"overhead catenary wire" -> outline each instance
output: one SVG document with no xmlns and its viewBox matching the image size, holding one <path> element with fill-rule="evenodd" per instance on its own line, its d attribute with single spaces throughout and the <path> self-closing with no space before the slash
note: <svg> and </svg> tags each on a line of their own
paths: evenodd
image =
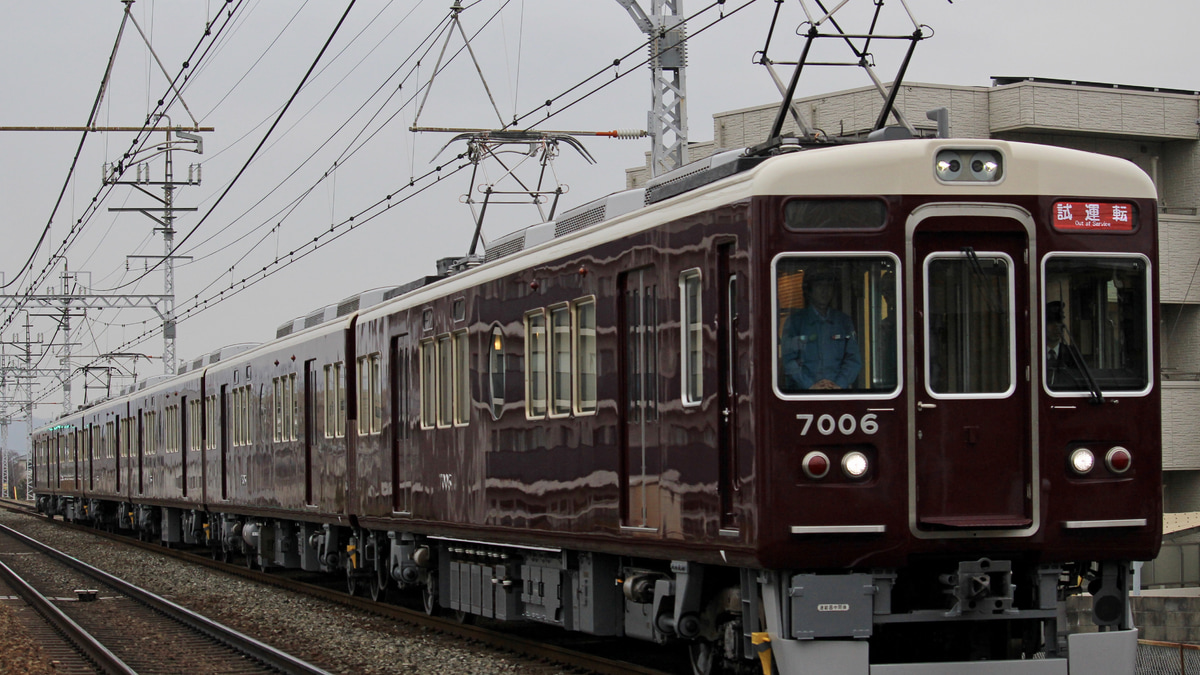
<svg viewBox="0 0 1200 675">
<path fill-rule="evenodd" d="M 12 280 L 6 283 L 0 284 L 0 288 L 7 288 L 20 280 L 31 268 L 32 263 L 51 231 L 54 219 L 60 207 L 71 182 L 89 132 L 83 131 L 65 180 L 45 226 L 28 258 L 18 273 L 14 275 Z M 121 41 L 128 16 L 128 11 L 123 16 L 104 74 L 88 117 L 87 127 L 93 126 L 103 99 Z M 7 327 L 10 322 L 6 321 L 3 327 Z"/>
<path fill-rule="evenodd" d="M 355 146 L 355 144 L 366 132 L 370 122 L 375 120 L 382 111 L 381 108 L 366 124 L 347 148 L 342 157 L 351 156 L 360 149 L 377 134 L 382 127 L 377 128 L 374 132 L 367 134 L 365 140 Z M 577 104 L 581 101 L 593 95 L 611 83 L 611 81 L 602 84 L 584 93 L 555 111 L 548 114 L 543 118 L 530 124 L 530 128 L 542 123 L 547 119 L 562 112 L 568 108 Z M 202 303 L 202 309 L 196 309 L 199 305 L 193 306 L 190 310 L 186 309 L 180 312 L 178 319 L 181 320 L 210 307 L 217 302 L 219 297 L 224 296 L 226 297 L 237 293 L 231 292 L 227 289 L 219 294 L 205 299 Z M 581 87 L 592 81 L 601 74 L 609 72 L 609 67 L 606 67 L 595 74 L 585 79 L 581 82 L 567 89 L 552 99 L 548 100 L 548 104 L 561 100 L 565 97 L 576 91 Z M 718 19 L 710 23 L 688 37 L 694 38 L 707 30 L 720 21 L 739 12 L 747 7 L 755 1 L 750 0 L 739 7 Z M 250 162 L 254 157 L 253 153 L 250 158 L 243 167 L 242 171 L 239 172 L 237 177 L 229 184 L 218 199 L 206 213 L 205 218 L 207 218 L 220 203 L 224 196 L 228 194 L 237 180 L 249 165 Z M 236 291 L 238 293 L 270 275 L 266 274 L 260 278 L 248 281 L 249 278 L 244 278 L 239 282 L 235 282 L 231 284 L 230 289 L 242 284 L 241 288 Z M 295 256 L 296 260 L 307 256 L 316 251 L 321 246 L 317 246 L 310 250 L 297 255 L 297 251 L 293 251 L 288 257 Z M 631 51 L 624 56 L 614 61 L 614 65 L 618 65 L 626 61 L 632 55 L 642 48 L 640 45 L 638 48 Z M 543 109 L 540 105 L 537 109 L 532 110 L 524 115 L 514 119 L 515 122 L 525 120 L 529 117 L 538 113 Z M 715 3 L 693 15 L 692 19 L 715 7 L 724 3 Z M 129 342 L 134 343 L 139 340 L 154 336 L 155 332 L 151 332 L 133 339 Z M 336 171 L 343 162 L 340 157 L 339 160 L 334 162 L 331 172 Z M 123 287 L 127 287 L 131 284 L 135 283 L 141 278 L 147 276 L 143 273 L 139 278 L 127 283 L 123 284 Z M 632 67 L 631 69 L 618 75 L 614 80 L 625 76 L 634 70 Z M 275 124 L 271 125 L 273 130 L 276 127 L 282 117 L 282 113 L 276 117 Z M 395 114 L 388 118 L 389 121 L 406 109 L 402 106 Z M 263 147 L 263 143 L 261 140 L 254 153 L 258 153 Z M 200 223 L 188 233 L 189 237 L 198 230 Z M 646 59 L 637 64 L 638 66 L 645 65 L 650 59 Z M 389 209 L 407 200 L 403 200 L 387 207 Z M 176 247 L 176 251 L 183 245 L 182 241 Z M 414 185 L 413 179 L 411 179 L 409 185 L 410 187 Z M 289 99 L 289 106 L 295 97 L 294 93 L 292 99 Z M 272 134 L 269 130 L 264 140 Z M 275 222 L 271 227 L 277 227 L 279 223 Z M 295 261 L 292 261 L 280 266 L 280 268 Z M 441 176 L 438 180 L 441 180 L 448 176 Z M 209 284 L 206 288 L 210 288 L 215 284 Z M 393 92 L 389 99 L 397 94 Z M 457 173 L 461 168 L 449 174 Z M 430 186 L 419 189 L 423 191 Z M 199 300 L 199 295 L 198 293 L 195 300 Z M 305 193 L 306 195 L 311 189 L 310 187 Z M 343 236 L 346 233 L 344 232 L 337 237 Z M 372 219 L 377 216 L 371 216 L 368 220 Z M 264 272 L 268 269 L 264 267 L 262 271 Z M 412 72 L 415 72 L 415 66 Z M 310 73 L 313 71 L 310 67 Z M 397 90 L 401 89 L 398 86 Z M 413 100 L 410 97 L 409 101 Z M 322 180 L 325 178 L 323 175 Z M 319 179 L 317 182 L 321 182 Z M 294 205 L 292 208 L 294 211 Z"/>
<path fill-rule="evenodd" d="M 28 285 L 22 297 L 10 308 L 8 313 L 0 324 L 0 332 L 9 326 L 51 271 L 64 256 L 66 252 L 77 238 L 85 226 L 98 211 L 106 195 L 112 191 L 113 184 L 106 181 L 92 198 L 83 215 L 74 222 L 54 253 L 50 255 L 42 269 Z M 150 132 L 158 107 L 147 116 L 142 132 L 138 133 L 130 144 L 131 150 L 125 153 L 125 158 L 129 157 L 136 152 L 132 149 L 139 146 L 139 141 L 144 145 L 148 140 L 148 136 L 142 139 L 142 134 Z M 203 41 L 213 33 L 207 28 L 196 48 L 193 49 L 193 55 Z M 233 15 L 241 5 L 244 0 L 238 0 L 238 4 L 228 12 L 227 17 Z M 78 160 L 78 150 L 70 171 L 73 172 Z M 117 178 L 129 167 L 125 166 L 116 172 Z M 54 208 L 55 213 L 62 200 L 61 193 L 59 199 Z M 53 212 L 46 228 L 52 226 L 54 213 Z M 220 34 L 228 22 L 218 29 L 216 35 Z M 189 62 L 184 61 L 183 70 L 188 68 Z M 159 108 L 163 105 L 164 99 L 159 99 Z M 14 277 L 14 282 L 25 274 Z M 90 118 L 88 127 L 93 125 Z M 70 182 L 70 174 L 66 182 Z M 98 107 L 94 105 L 93 112 Z"/>
</svg>

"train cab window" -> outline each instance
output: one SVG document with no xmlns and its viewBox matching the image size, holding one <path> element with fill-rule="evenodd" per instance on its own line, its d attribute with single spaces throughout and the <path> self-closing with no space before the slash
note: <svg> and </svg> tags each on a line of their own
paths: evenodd
<svg viewBox="0 0 1200 675">
<path fill-rule="evenodd" d="M 526 351 L 526 414 L 530 419 L 545 417 L 547 410 L 546 376 L 547 370 L 546 318 L 543 309 L 527 315 L 525 321 Z"/>
<path fill-rule="evenodd" d="M 701 309 L 701 275 L 699 270 L 691 270 L 683 272 L 680 279 L 682 329 L 682 353 L 681 360 L 682 382 L 682 399 L 685 406 L 700 405 L 703 394 L 703 319 Z"/>
<path fill-rule="evenodd" d="M 834 396 L 891 397 L 899 390 L 900 313 L 897 303 L 897 258 L 884 254 L 843 254 L 839 255 L 781 255 L 774 263 L 776 331 L 776 387 L 781 396 Z"/>
<path fill-rule="evenodd" d="M 506 364 L 503 333 L 501 327 L 497 326 L 492 329 L 489 345 L 488 372 L 489 400 L 491 413 L 494 419 L 499 419 L 502 413 L 505 400 L 504 396 L 505 386 Z"/>
<path fill-rule="evenodd" d="M 1150 319 L 1149 272 L 1147 261 L 1143 256 L 1099 255 L 1076 255 L 1049 255 L 1044 262 L 1043 332 L 1046 349 L 1043 355 L 1043 381 L 1046 388 L 1055 393 L 1088 394 L 1093 388 L 1091 381 L 1103 392 L 1146 392 L 1150 386 L 1149 323 Z"/>
<path fill-rule="evenodd" d="M 575 358 L 575 414 L 591 414 L 596 412 L 597 400 L 598 353 L 597 349 L 595 303 L 594 298 L 586 298 L 574 302 L 575 340 L 574 348 Z"/>
<path fill-rule="evenodd" d="M 968 248 L 964 253 L 952 252 L 930 255 L 925 264 L 925 327 L 927 357 L 925 362 L 927 386 L 933 396 L 1005 397 L 1015 388 L 1015 322 L 1013 301 L 1013 263 L 1004 253 L 975 252 Z"/>
</svg>

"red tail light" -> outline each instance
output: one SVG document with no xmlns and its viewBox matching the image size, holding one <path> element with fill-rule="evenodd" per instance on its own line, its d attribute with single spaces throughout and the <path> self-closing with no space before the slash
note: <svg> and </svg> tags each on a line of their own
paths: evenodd
<svg viewBox="0 0 1200 675">
<path fill-rule="evenodd" d="M 1115 446 L 1108 451 L 1105 458 L 1105 462 L 1108 469 L 1112 472 L 1118 474 L 1125 473 L 1131 467 L 1132 459 L 1131 453 L 1125 448 L 1120 446 Z"/>
<path fill-rule="evenodd" d="M 827 455 L 818 451 L 812 451 L 807 454 L 802 461 L 802 467 L 804 472 L 809 478 L 816 479 L 820 479 L 826 476 L 830 468 L 830 461 Z"/>
</svg>

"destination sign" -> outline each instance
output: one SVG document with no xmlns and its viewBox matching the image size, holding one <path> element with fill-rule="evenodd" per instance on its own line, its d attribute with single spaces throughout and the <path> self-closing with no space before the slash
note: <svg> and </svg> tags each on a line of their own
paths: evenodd
<svg viewBox="0 0 1200 675">
<path fill-rule="evenodd" d="M 1055 229 L 1070 231 L 1132 231 L 1134 227 L 1134 206 L 1126 203 L 1088 202 L 1056 202 L 1053 207 L 1053 222 Z"/>
</svg>

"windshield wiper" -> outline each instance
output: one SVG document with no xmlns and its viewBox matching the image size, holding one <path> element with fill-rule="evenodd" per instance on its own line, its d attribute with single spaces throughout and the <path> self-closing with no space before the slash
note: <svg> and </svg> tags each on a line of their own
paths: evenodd
<svg viewBox="0 0 1200 675">
<path fill-rule="evenodd" d="M 1104 404 L 1105 400 L 1101 390 L 1090 368 L 1074 344 L 1073 338 L 1069 330 L 1065 324 L 1062 324 L 1061 329 L 1063 333 L 1063 337 L 1067 339 L 1062 341 L 1081 371 L 1088 386 L 1090 397 L 1089 401 L 1094 404 Z"/>
</svg>

